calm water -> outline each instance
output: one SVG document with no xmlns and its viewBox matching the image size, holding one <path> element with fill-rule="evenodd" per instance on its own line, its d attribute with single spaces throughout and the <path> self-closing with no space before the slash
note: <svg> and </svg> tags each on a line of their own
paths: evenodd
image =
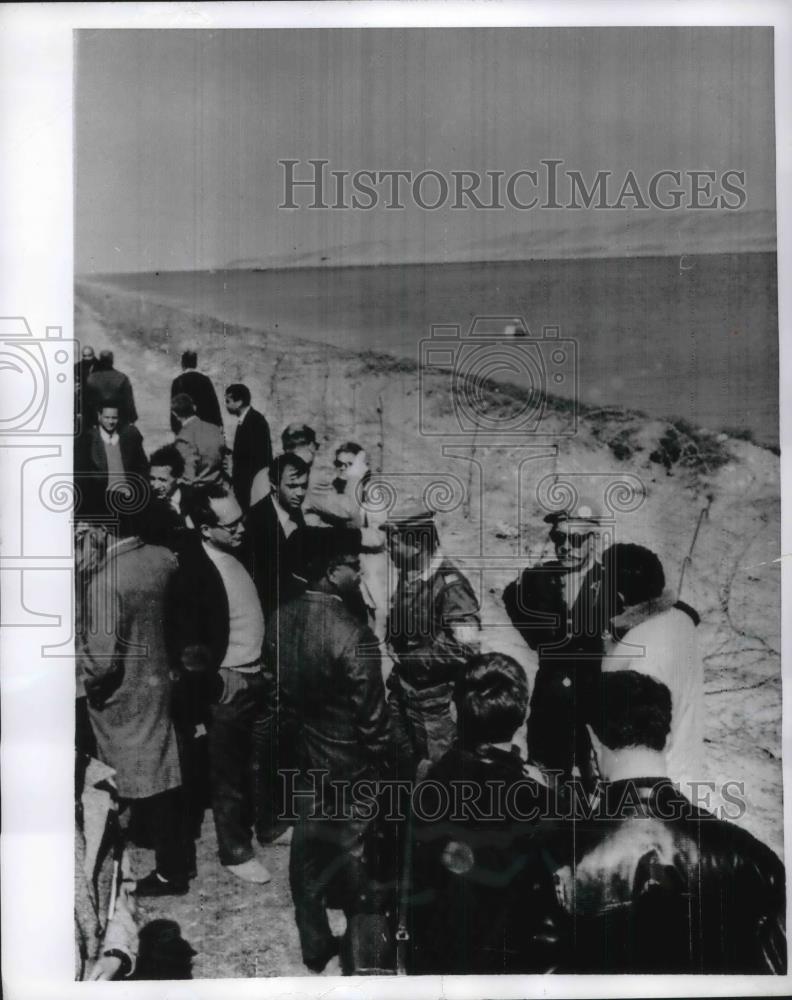
<svg viewBox="0 0 792 1000">
<path fill-rule="evenodd" d="M 476 316 L 524 316 L 532 334 L 540 337 L 543 326 L 559 326 L 561 337 L 575 340 L 578 352 L 578 391 L 583 401 L 619 404 L 663 416 L 681 416 L 709 429 L 748 428 L 764 443 L 778 442 L 778 343 L 776 254 L 754 253 L 671 257 L 301 269 L 273 271 L 176 272 L 110 276 L 102 279 L 151 298 L 227 321 L 359 350 L 386 351 L 417 360 L 420 340 L 428 336 L 432 324 L 460 324 L 464 334 Z"/>
</svg>

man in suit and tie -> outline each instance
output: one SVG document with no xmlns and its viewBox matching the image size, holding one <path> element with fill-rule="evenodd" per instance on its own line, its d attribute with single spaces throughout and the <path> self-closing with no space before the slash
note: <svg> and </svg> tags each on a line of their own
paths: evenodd
<svg viewBox="0 0 792 1000">
<path fill-rule="evenodd" d="M 222 429 L 223 421 L 220 406 L 211 378 L 197 370 L 197 353 L 193 350 L 185 350 L 181 357 L 182 372 L 173 380 L 171 388 L 171 400 L 183 392 L 192 398 L 198 418 Z M 178 420 L 171 411 L 171 429 L 176 434 L 179 429 Z"/>
<path fill-rule="evenodd" d="M 302 555 L 300 549 L 305 527 L 302 508 L 307 493 L 309 469 L 306 463 L 295 453 L 283 453 L 270 464 L 270 474 L 272 491 L 249 509 L 245 522 L 247 559 L 261 602 L 265 617 L 279 605 L 299 592 L 300 584 L 293 574 L 300 573 Z"/>
<path fill-rule="evenodd" d="M 199 486 L 218 483 L 223 477 L 224 434 L 221 428 L 197 416 L 195 403 L 189 395 L 182 393 L 174 397 L 171 404 L 173 416 L 179 421 L 180 427 L 176 434 L 175 446 L 180 452 L 184 460 L 184 470 L 182 478 L 188 485 Z"/>
<path fill-rule="evenodd" d="M 524 570 L 519 578 L 507 586 L 503 598 L 509 617 L 530 648 L 538 652 L 539 667 L 531 700 L 528 746 L 530 758 L 569 777 L 575 767 L 585 781 L 592 781 L 590 742 L 587 733 L 588 713 L 596 695 L 604 646 L 603 637 L 608 619 L 608 602 L 602 586 L 603 570 L 598 551 L 600 519 L 591 504 L 583 503 L 572 509 L 548 514 L 544 520 L 550 524 L 550 540 L 555 547 L 556 559 Z"/>
<path fill-rule="evenodd" d="M 142 444 L 142 436 L 134 425 L 124 425 L 119 418 L 119 406 L 115 402 L 101 404 L 97 414 L 97 425 L 88 429 L 76 440 L 74 469 L 78 491 L 77 516 L 97 516 L 129 508 L 129 497 L 143 494 L 148 476 L 148 462 Z M 127 499 L 112 500 L 114 495 Z"/>
<path fill-rule="evenodd" d="M 104 402 L 112 402 L 118 407 L 119 421 L 121 425 L 134 424 L 138 418 L 131 383 L 127 375 L 115 369 L 113 351 L 102 349 L 96 366 L 88 377 L 86 386 L 88 394 L 85 400 L 85 405 L 90 407 L 97 406 Z"/>
<path fill-rule="evenodd" d="M 175 445 L 167 445 L 151 453 L 149 477 L 153 504 L 164 509 L 169 527 L 169 547 L 178 554 L 181 548 L 195 532 L 189 513 L 195 501 L 195 489 L 182 481 L 184 470 L 184 461 L 181 453 Z"/>
<path fill-rule="evenodd" d="M 249 388 L 242 384 L 232 384 L 225 391 L 225 403 L 227 411 L 238 420 L 233 444 L 232 465 L 232 484 L 237 501 L 245 512 L 250 506 L 251 487 L 255 476 L 262 469 L 271 466 L 273 455 L 269 426 L 264 416 L 251 407 L 251 394 Z"/>
</svg>

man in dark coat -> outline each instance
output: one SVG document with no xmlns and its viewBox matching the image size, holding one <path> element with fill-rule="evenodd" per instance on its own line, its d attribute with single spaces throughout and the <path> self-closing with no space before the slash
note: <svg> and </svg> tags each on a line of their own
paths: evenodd
<svg viewBox="0 0 792 1000">
<path fill-rule="evenodd" d="M 411 891 L 404 929 L 410 934 L 409 971 L 415 974 L 522 974 L 548 972 L 559 960 L 553 868 L 571 860 L 571 829 L 553 818 L 553 796 L 540 771 L 523 762 L 512 739 L 525 720 L 528 703 L 528 685 L 524 670 L 514 659 L 496 652 L 475 656 L 464 668 L 456 684 L 452 705 L 457 722 L 457 742 L 426 774 L 433 791 L 413 795 Z"/>
<path fill-rule="evenodd" d="M 77 419 L 77 433 L 85 429 L 86 420 L 95 420 L 95 409 L 86 404 L 88 394 L 87 381 L 97 364 L 93 347 L 87 345 L 82 349 L 80 361 L 74 365 L 75 415 Z"/>
<path fill-rule="evenodd" d="M 279 682 L 282 745 L 293 748 L 295 766 L 299 770 L 298 785 L 287 809 L 297 817 L 290 857 L 290 883 L 304 962 L 311 971 L 321 971 L 338 949 L 328 922 L 326 908 L 330 892 L 349 917 L 366 909 L 369 892 L 362 858 L 364 836 L 369 824 L 365 811 L 352 801 L 348 811 L 334 803 L 329 782 L 341 781 L 351 788 L 359 781 L 376 782 L 386 768 L 389 743 L 388 723 L 378 646 L 369 628 L 349 611 L 344 599 L 358 588 L 360 577 L 360 532 L 315 528 L 306 571 L 310 581 L 304 594 L 280 608 L 278 630 L 268 629 L 265 658 Z M 314 785 L 307 772 L 314 768 L 326 772 L 326 780 Z"/>
<path fill-rule="evenodd" d="M 115 369 L 113 352 L 109 350 L 101 350 L 97 365 L 88 377 L 87 382 L 88 395 L 85 400 L 86 406 L 97 407 L 102 402 L 113 402 L 118 408 L 121 425 L 134 424 L 138 418 L 131 383 L 127 375 Z"/>
<path fill-rule="evenodd" d="M 784 866 L 774 853 L 745 830 L 691 804 L 668 780 L 664 750 L 671 726 L 672 709 L 670 689 L 656 679 L 631 669 L 602 675 L 597 708 L 592 714 L 593 737 L 604 782 L 598 808 L 589 821 L 577 821 L 574 861 L 556 872 L 558 896 L 569 919 L 566 934 L 570 957 L 557 971 L 592 974 L 785 974 L 787 970 L 785 919 L 786 910 Z"/>
<path fill-rule="evenodd" d="M 130 508 L 129 497 L 144 497 L 148 475 L 148 462 L 142 444 L 142 436 L 135 426 L 121 424 L 119 408 L 113 404 L 100 404 L 97 425 L 86 429 L 75 442 L 74 472 L 78 495 L 76 506 L 78 516 L 97 516 Z M 121 494 L 127 499 L 114 503 L 113 493 Z"/>
<path fill-rule="evenodd" d="M 171 402 L 178 394 L 186 394 L 193 400 L 198 418 L 222 429 L 223 425 L 221 410 L 215 389 L 210 378 L 197 370 L 197 353 L 193 350 L 185 350 L 181 357 L 182 372 L 173 381 L 171 387 Z M 177 433 L 179 429 L 179 421 L 171 409 L 170 418 L 172 432 Z"/>
<path fill-rule="evenodd" d="M 253 854 L 251 825 L 260 843 L 270 841 L 273 823 L 274 729 L 274 683 L 261 666 L 264 621 L 253 581 L 238 556 L 244 532 L 242 512 L 236 500 L 218 485 L 196 493 L 190 516 L 201 535 L 201 545 L 186 546 L 180 554 L 178 597 L 181 666 L 184 670 L 182 704 L 189 703 L 192 692 L 193 718 L 205 719 L 208 726 L 209 754 L 213 810 L 221 864 L 232 874 L 246 882 L 263 883 L 271 879 L 268 871 Z"/>
<path fill-rule="evenodd" d="M 232 459 L 232 484 L 237 501 L 245 512 L 250 505 L 251 486 L 256 475 L 260 470 L 271 466 L 273 455 L 269 426 L 265 417 L 251 406 L 251 394 L 247 386 L 240 384 L 232 384 L 226 389 L 225 398 L 226 410 L 238 420 L 234 437 Z"/>
<path fill-rule="evenodd" d="M 301 585 L 294 575 L 301 573 L 302 538 L 305 528 L 302 507 L 307 493 L 309 468 L 300 457 L 292 453 L 284 453 L 269 465 L 272 490 L 249 509 L 245 518 L 245 559 L 254 579 L 265 618 L 279 605 L 300 591 Z"/>
<path fill-rule="evenodd" d="M 396 663 L 388 678 L 391 724 L 397 749 L 400 776 L 411 779 L 418 773 L 419 764 L 437 761 L 450 747 L 455 735 L 455 727 L 450 711 L 453 687 L 462 666 L 478 649 L 480 627 L 479 604 L 470 584 L 455 564 L 442 554 L 434 521 L 434 512 L 422 508 L 391 519 L 384 524 L 390 555 L 400 574 L 386 626 L 386 640 Z"/>
<path fill-rule="evenodd" d="M 590 780 L 590 748 L 585 727 L 587 710 L 594 696 L 604 648 L 603 637 L 608 620 L 607 601 L 602 586 L 602 567 L 597 558 L 599 519 L 591 506 L 583 505 L 572 511 L 549 514 L 544 520 L 551 525 L 550 538 L 556 550 L 557 559 L 524 570 L 518 579 L 507 586 L 503 596 L 505 607 L 513 623 L 529 646 L 538 652 L 539 666 L 531 702 L 528 749 L 531 759 L 571 777 L 575 765 L 584 779 Z"/>
</svg>

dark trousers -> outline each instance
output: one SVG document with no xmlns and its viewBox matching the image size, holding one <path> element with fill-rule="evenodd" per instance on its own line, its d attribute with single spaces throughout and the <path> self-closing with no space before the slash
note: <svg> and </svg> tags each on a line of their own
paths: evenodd
<svg viewBox="0 0 792 1000">
<path fill-rule="evenodd" d="M 189 835 L 187 819 L 181 786 L 145 798 L 125 801 L 132 809 L 135 826 L 154 850 L 156 871 L 164 878 L 179 883 L 186 883 L 194 865 L 194 845 Z"/>
<path fill-rule="evenodd" d="M 540 665 L 531 699 L 528 726 L 528 750 L 530 759 L 551 770 L 561 771 L 561 778 L 570 778 L 576 765 L 585 783 L 592 777 L 592 746 L 586 727 L 596 702 L 600 671 L 598 665 L 588 665 L 577 671 L 561 664 Z"/>
<path fill-rule="evenodd" d="M 244 674 L 245 687 L 234 695 L 229 703 L 211 705 L 211 720 L 209 728 L 209 758 L 212 804 L 217 835 L 220 861 L 225 865 L 241 864 L 253 857 L 252 826 L 261 844 L 271 839 L 277 812 L 277 759 L 275 743 L 276 731 L 274 715 L 268 695 L 270 688 L 262 674 Z"/>
<path fill-rule="evenodd" d="M 75 699 L 75 748 L 78 753 L 97 758 L 97 750 L 96 741 L 90 719 L 87 703 L 87 697 L 81 696 Z"/>
<path fill-rule="evenodd" d="M 449 750 L 456 736 L 456 725 L 450 713 L 453 686 L 448 683 L 419 690 L 402 680 L 394 670 L 389 678 L 388 685 L 390 689 L 388 704 L 391 731 L 395 749 L 398 778 L 414 780 L 419 764 L 423 761 L 436 762 Z"/>
<path fill-rule="evenodd" d="M 304 963 L 309 964 L 323 961 L 333 950 L 333 937 L 327 915 L 328 900 L 336 907 L 342 908 L 347 918 L 371 908 L 371 896 L 363 860 L 363 838 L 369 822 L 355 819 L 309 819 L 312 803 L 300 798 L 295 806 L 299 817 L 295 826 L 291 848 L 289 870 L 290 885 Z"/>
</svg>

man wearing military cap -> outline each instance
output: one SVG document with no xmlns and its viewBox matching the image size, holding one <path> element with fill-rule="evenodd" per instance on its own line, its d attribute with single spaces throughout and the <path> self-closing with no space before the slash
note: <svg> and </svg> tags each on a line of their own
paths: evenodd
<svg viewBox="0 0 792 1000">
<path fill-rule="evenodd" d="M 502 598 L 510 618 L 530 648 L 538 652 L 539 666 L 533 689 L 528 727 L 528 748 L 530 757 L 548 768 L 561 771 L 564 776 L 572 776 L 575 766 L 585 781 L 592 778 L 586 714 L 596 691 L 603 651 L 603 635 L 607 621 L 607 602 L 602 587 L 602 565 L 598 558 L 598 539 L 601 532 L 601 516 L 595 504 L 583 498 L 566 509 L 545 515 L 544 521 L 550 525 L 549 538 L 555 549 L 555 559 L 524 570 L 518 579 L 508 585 Z"/>
<path fill-rule="evenodd" d="M 400 573 L 386 625 L 386 640 L 396 664 L 388 679 L 391 724 L 401 777 L 413 778 L 421 761 L 437 761 L 451 747 L 455 732 L 450 706 L 454 684 L 461 668 L 478 650 L 480 623 L 478 601 L 468 581 L 454 563 L 442 553 L 432 510 L 417 508 L 390 518 L 384 525 L 390 556 Z"/>
</svg>

